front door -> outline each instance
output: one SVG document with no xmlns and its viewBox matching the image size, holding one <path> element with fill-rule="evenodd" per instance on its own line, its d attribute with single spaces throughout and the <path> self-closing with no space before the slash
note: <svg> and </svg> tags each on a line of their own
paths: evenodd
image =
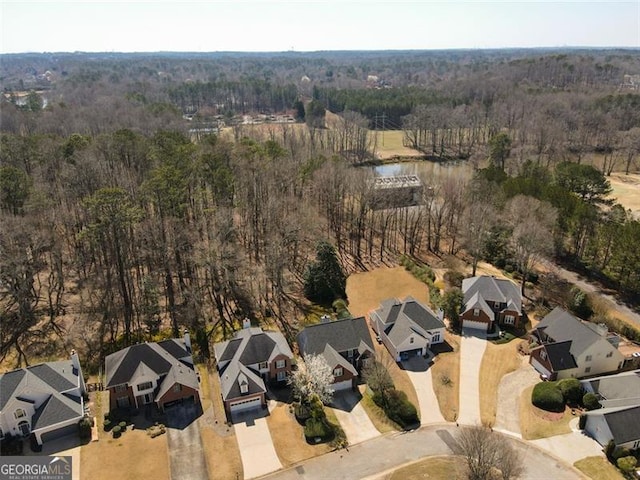
<svg viewBox="0 0 640 480">
<path fill-rule="evenodd" d="M 24 421 L 18 425 L 18 429 L 19 428 L 21 434 L 24 436 L 28 436 L 30 433 L 30 426 L 28 422 Z"/>
<path fill-rule="evenodd" d="M 149 393 L 144 395 L 144 404 L 148 404 L 153 402 L 153 395 Z"/>
</svg>

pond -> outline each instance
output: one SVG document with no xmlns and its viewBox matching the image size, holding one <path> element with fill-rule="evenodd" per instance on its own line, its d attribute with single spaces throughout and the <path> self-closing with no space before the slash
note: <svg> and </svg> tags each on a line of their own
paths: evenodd
<svg viewBox="0 0 640 480">
<path fill-rule="evenodd" d="M 461 161 L 440 163 L 428 161 L 410 161 L 404 162 L 392 163 L 370 167 L 375 176 L 419 175 L 424 178 L 443 175 L 445 176 L 458 174 L 470 178 L 473 173 L 473 167 L 469 162 Z"/>
</svg>

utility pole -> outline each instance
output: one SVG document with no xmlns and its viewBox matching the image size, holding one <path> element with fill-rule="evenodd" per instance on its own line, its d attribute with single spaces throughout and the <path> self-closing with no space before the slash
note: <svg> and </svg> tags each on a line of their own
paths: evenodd
<svg viewBox="0 0 640 480">
<path fill-rule="evenodd" d="M 385 122 L 386 114 L 387 113 L 383 112 L 382 117 L 382 146 L 384 146 L 384 140 Z"/>
</svg>

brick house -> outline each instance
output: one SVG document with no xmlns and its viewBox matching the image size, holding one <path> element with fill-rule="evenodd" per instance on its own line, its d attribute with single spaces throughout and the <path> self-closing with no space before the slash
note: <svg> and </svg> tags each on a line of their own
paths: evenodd
<svg viewBox="0 0 640 480">
<path fill-rule="evenodd" d="M 522 323 L 522 297 L 519 289 L 514 283 L 506 279 L 501 279 L 486 275 L 463 279 L 462 290 L 464 297 L 464 306 L 460 316 L 460 321 L 463 328 L 490 331 L 495 324 L 506 326 L 520 327 Z"/>
</svg>

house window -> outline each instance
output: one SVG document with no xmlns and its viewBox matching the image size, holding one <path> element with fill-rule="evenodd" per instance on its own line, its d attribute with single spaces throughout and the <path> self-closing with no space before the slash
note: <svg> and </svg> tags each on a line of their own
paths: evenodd
<svg viewBox="0 0 640 480">
<path fill-rule="evenodd" d="M 19 408 L 19 409 L 16 410 L 14 414 L 15 419 L 26 417 L 26 413 L 24 409 Z"/>
<path fill-rule="evenodd" d="M 182 385 L 177 383 L 177 384 L 174 385 L 172 389 L 174 393 L 175 392 L 179 392 L 182 391 Z"/>
<path fill-rule="evenodd" d="M 607 353 L 606 358 L 609 358 L 613 356 L 613 351 L 609 351 L 611 352 Z"/>
<path fill-rule="evenodd" d="M 585 374 L 590 373 L 591 369 L 591 367 L 586 367 L 584 371 Z"/>
<path fill-rule="evenodd" d="M 478 308 L 474 308 L 473 312 L 473 316 L 478 318 L 480 311 Z"/>
<path fill-rule="evenodd" d="M 247 394 L 248 392 L 248 384 L 245 382 L 240 384 L 240 393 L 243 394 Z"/>
<path fill-rule="evenodd" d="M 152 388 L 152 382 L 145 382 L 137 385 L 137 390 L 140 391 L 147 390 L 151 388 Z"/>
<path fill-rule="evenodd" d="M 414 337 L 410 337 L 410 343 L 413 344 L 414 342 Z"/>
<path fill-rule="evenodd" d="M 515 322 L 515 317 L 512 315 L 505 315 L 505 321 L 504 319 L 505 324 L 513 325 Z"/>
<path fill-rule="evenodd" d="M 279 381 L 280 382 L 285 380 L 286 378 L 286 372 L 282 371 L 278 371 L 280 372 L 277 372 L 277 381 Z"/>
<path fill-rule="evenodd" d="M 116 393 L 120 393 L 125 391 L 127 390 L 127 386 L 123 384 L 124 385 L 118 385 L 115 387 L 115 391 Z"/>
<path fill-rule="evenodd" d="M 431 341 L 434 342 L 439 342 L 441 340 L 439 331 L 438 333 L 433 334 Z"/>
<path fill-rule="evenodd" d="M 342 367 L 336 367 L 333 371 L 334 378 L 335 377 L 339 377 L 343 375 L 343 371 Z"/>
<path fill-rule="evenodd" d="M 542 351 L 541 349 L 540 356 L 542 360 L 546 360 L 547 359 L 547 355 L 546 350 L 543 349 Z"/>
<path fill-rule="evenodd" d="M 286 362 L 285 360 L 277 360 L 276 363 L 276 368 L 279 369 L 285 368 Z"/>
<path fill-rule="evenodd" d="M 632 449 L 634 450 L 640 448 L 640 440 L 638 440 L 634 442 Z"/>
<path fill-rule="evenodd" d="M 130 402 L 129 397 L 125 396 L 126 397 L 121 397 L 117 398 L 116 402 L 118 407 L 122 408 L 131 406 L 130 405 Z"/>
<path fill-rule="evenodd" d="M 266 362 L 260 362 L 259 365 L 259 370 L 266 370 L 268 367 L 268 363 Z"/>
<path fill-rule="evenodd" d="M 591 355 L 587 355 L 585 358 L 585 361 L 588 362 L 592 361 L 592 357 Z"/>
</svg>

